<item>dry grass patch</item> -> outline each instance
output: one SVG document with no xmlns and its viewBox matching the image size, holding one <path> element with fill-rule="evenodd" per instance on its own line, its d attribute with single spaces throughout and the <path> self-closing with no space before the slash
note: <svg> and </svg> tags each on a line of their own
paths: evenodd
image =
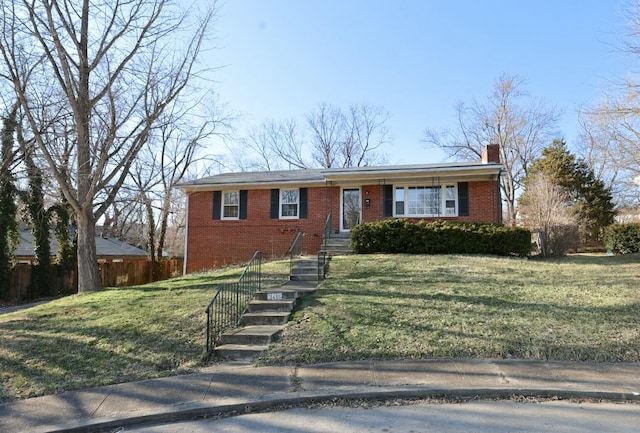
<svg viewBox="0 0 640 433">
<path fill-rule="evenodd" d="M 302 301 L 278 343 L 273 345 L 260 362 L 270 364 L 312 363 L 344 360 L 461 357 L 495 358 L 510 357 L 545 360 L 640 362 L 640 271 L 638 255 L 613 257 L 584 255 L 545 261 L 473 256 L 354 255 L 334 258 L 331 264 L 329 277 L 315 295 Z"/>
<path fill-rule="evenodd" d="M 237 280 L 244 267 L 232 267 L 219 271 L 214 271 L 135 287 L 106 289 L 100 292 L 63 298 L 26 310 L 0 316 L 0 402 L 82 388 L 177 374 L 192 371 L 201 365 L 205 344 L 205 310 L 219 283 Z M 283 284 L 288 274 L 288 261 L 263 264 L 263 273 L 266 286 Z"/>
</svg>

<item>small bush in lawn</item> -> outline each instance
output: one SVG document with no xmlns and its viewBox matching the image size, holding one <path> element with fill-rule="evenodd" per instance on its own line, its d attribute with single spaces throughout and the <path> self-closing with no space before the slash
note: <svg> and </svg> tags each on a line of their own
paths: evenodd
<svg viewBox="0 0 640 433">
<path fill-rule="evenodd" d="M 627 254 L 640 252 L 640 223 L 627 223 L 623 224 L 614 224 L 606 228 L 604 236 L 604 240 L 607 250 L 620 254 Z"/>
<path fill-rule="evenodd" d="M 475 254 L 510 255 L 526 256 L 530 253 L 531 243 L 531 235 L 528 230 L 495 224 L 484 224 L 449 222 L 440 220 L 434 221 L 421 220 L 417 222 L 407 219 L 394 218 L 381 221 L 361 223 L 353 228 L 351 232 L 352 249 L 358 253 L 399 253 L 422 254 Z"/>
</svg>

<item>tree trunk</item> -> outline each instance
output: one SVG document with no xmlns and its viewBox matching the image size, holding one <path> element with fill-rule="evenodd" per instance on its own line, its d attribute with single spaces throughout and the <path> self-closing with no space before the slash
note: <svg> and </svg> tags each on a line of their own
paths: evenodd
<svg viewBox="0 0 640 433">
<path fill-rule="evenodd" d="M 95 238 L 95 220 L 91 209 L 83 208 L 81 212 L 77 215 L 78 273 L 78 293 L 97 291 L 101 289 L 101 280 L 98 268 Z"/>
</svg>

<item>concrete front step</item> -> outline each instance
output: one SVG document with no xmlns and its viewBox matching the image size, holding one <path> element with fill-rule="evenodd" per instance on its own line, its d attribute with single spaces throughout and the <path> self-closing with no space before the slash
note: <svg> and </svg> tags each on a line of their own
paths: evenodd
<svg viewBox="0 0 640 433">
<path fill-rule="evenodd" d="M 352 250 L 350 246 L 323 246 L 321 250 L 321 251 L 332 252 L 336 251 L 341 252 L 351 252 Z"/>
<path fill-rule="evenodd" d="M 293 308 L 294 300 L 256 300 L 254 299 L 249 302 L 247 306 L 248 313 L 267 312 L 290 312 Z"/>
<path fill-rule="evenodd" d="M 332 237 L 324 242 L 321 251 L 326 252 L 332 255 L 348 254 L 352 253 L 350 238 L 348 235 L 336 235 L 340 237 Z"/>
<path fill-rule="evenodd" d="M 291 312 L 258 312 L 256 313 L 246 313 L 242 316 L 241 321 L 241 325 L 245 326 L 260 325 L 284 325 L 289 319 Z"/>
<path fill-rule="evenodd" d="M 291 281 L 313 281 L 317 282 L 319 280 L 317 274 L 302 274 L 298 275 L 291 275 L 290 277 Z"/>
<path fill-rule="evenodd" d="M 298 291 L 294 290 L 279 290 L 277 291 L 264 291 L 256 292 L 254 296 L 254 300 L 269 301 L 292 300 L 297 299 L 300 295 Z"/>
<path fill-rule="evenodd" d="M 325 252 L 330 256 L 349 255 L 354 253 L 351 249 L 323 249 L 322 252 Z"/>
<path fill-rule="evenodd" d="M 253 345 L 231 344 L 226 344 L 215 347 L 215 356 L 222 359 L 241 360 L 250 360 L 262 354 L 266 349 L 266 345 Z"/>
<path fill-rule="evenodd" d="M 296 287 L 293 287 L 289 289 L 271 289 L 258 292 L 253 296 L 255 300 L 269 301 L 292 300 L 296 300 L 297 298 L 311 294 L 316 291 L 316 284 L 307 282 L 295 282 Z"/>
<path fill-rule="evenodd" d="M 253 300 L 249 302 L 246 313 L 241 318 L 242 327 L 225 332 L 216 346 L 214 353 L 219 359 L 251 360 L 264 352 L 276 334 L 280 332 L 289 319 L 297 298 L 315 292 L 318 283 L 302 281 L 292 281 L 279 288 L 266 289 L 256 294 Z M 313 272 L 317 281 L 317 269 Z"/>
<path fill-rule="evenodd" d="M 330 238 L 330 239 L 323 242 L 327 245 L 341 245 L 346 246 L 350 245 L 351 240 L 349 239 L 351 238 Z"/>
<path fill-rule="evenodd" d="M 294 262 L 290 274 L 290 281 L 312 281 L 317 282 L 319 278 L 318 277 L 318 260 L 316 256 L 312 258 L 304 258 Z"/>
<path fill-rule="evenodd" d="M 317 259 L 312 262 L 308 261 L 300 262 L 294 262 L 292 267 L 291 272 L 308 271 L 317 270 L 318 266 L 318 261 Z"/>
<path fill-rule="evenodd" d="M 244 345 L 268 345 L 272 340 L 275 335 L 282 331 L 284 325 L 254 325 L 235 329 L 225 332 L 221 337 L 218 346 L 221 346 L 229 344 Z"/>
</svg>

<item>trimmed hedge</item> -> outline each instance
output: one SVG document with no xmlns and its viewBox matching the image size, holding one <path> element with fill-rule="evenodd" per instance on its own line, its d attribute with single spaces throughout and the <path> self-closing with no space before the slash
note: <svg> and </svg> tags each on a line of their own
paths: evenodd
<svg viewBox="0 0 640 433">
<path fill-rule="evenodd" d="M 608 251 L 611 251 L 617 254 L 627 254 L 640 252 L 640 223 L 626 223 L 624 224 L 612 224 L 605 229 L 604 240 L 605 245 Z"/>
<path fill-rule="evenodd" d="M 380 221 L 361 223 L 351 229 L 351 247 L 357 253 L 399 253 L 422 254 L 486 254 L 507 256 L 511 255 L 526 256 L 531 252 L 531 234 L 529 230 L 494 224 L 465 223 L 441 221 L 416 221 L 405 219 L 392 218 Z"/>
</svg>

